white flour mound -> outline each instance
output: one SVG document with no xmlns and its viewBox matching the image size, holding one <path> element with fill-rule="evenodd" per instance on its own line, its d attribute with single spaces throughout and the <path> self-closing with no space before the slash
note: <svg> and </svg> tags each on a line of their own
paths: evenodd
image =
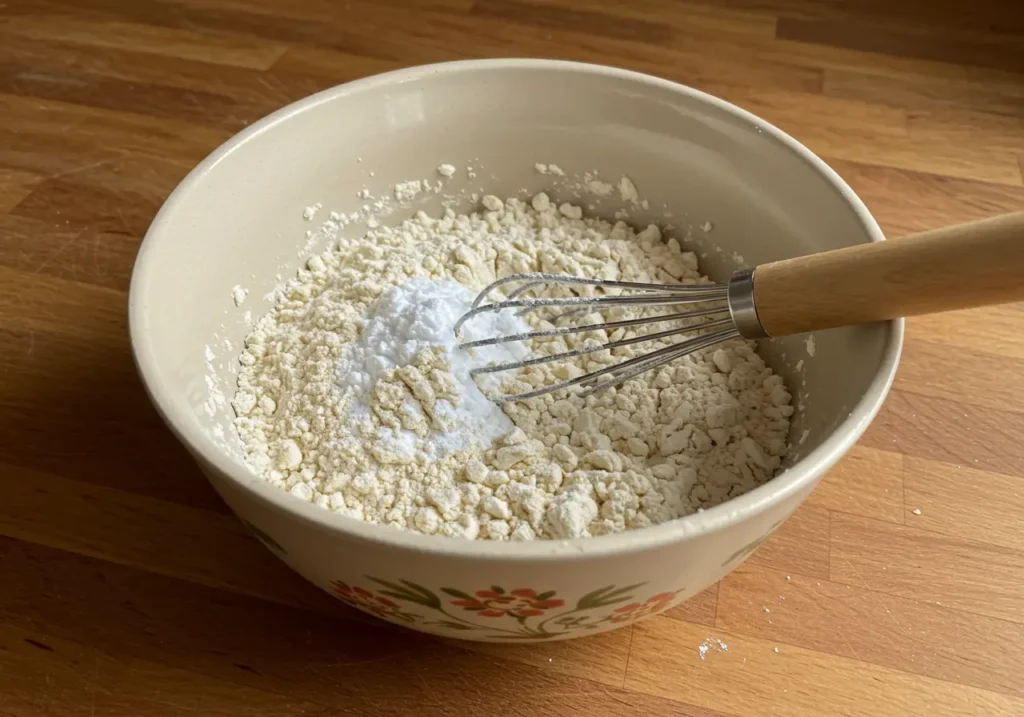
<svg viewBox="0 0 1024 717">
<path fill-rule="evenodd" d="M 514 374 L 496 373 L 478 384 L 468 375 L 472 366 L 581 348 L 666 329 L 671 323 L 547 338 L 468 353 L 456 348 L 452 327 L 480 289 L 500 277 L 522 272 L 544 272 L 641 282 L 704 283 L 695 257 L 652 225 L 639 232 L 626 225 L 582 217 L 581 208 L 565 204 L 557 209 L 543 192 L 529 203 L 486 196 L 478 214 L 431 218 L 422 213 L 398 227 L 374 229 L 361 238 L 345 238 L 317 257 L 278 293 L 275 309 L 257 323 L 242 355 L 235 406 L 237 430 L 252 469 L 261 477 L 303 499 L 359 519 L 427 533 L 493 540 L 585 537 L 639 528 L 677 518 L 736 496 L 771 478 L 786 451 L 791 395 L 746 341 L 736 340 L 681 359 L 586 399 L 565 391 L 499 407 L 485 398 L 487 392 L 519 393 L 605 367 L 674 343 L 673 338 L 594 352 L 570 361 L 535 365 Z M 484 314 L 464 325 L 461 340 L 553 327 L 550 314 Z M 665 308 L 623 308 L 575 319 L 582 324 L 664 314 Z M 554 287 L 546 296 L 600 296 L 605 289 Z"/>
<path fill-rule="evenodd" d="M 403 445 L 427 457 L 441 458 L 467 448 L 483 450 L 515 427 L 511 420 L 483 394 L 469 372 L 479 362 L 498 362 L 525 358 L 528 352 L 521 344 L 483 348 L 473 356 L 456 349 L 457 342 L 452 329 L 458 318 L 470 309 L 476 294 L 456 282 L 415 277 L 382 293 L 369 307 L 360 338 L 345 346 L 336 367 L 338 388 L 353 399 L 347 406 L 350 418 L 365 426 L 373 409 L 380 413 L 379 398 L 388 376 L 395 372 L 413 393 L 408 396 L 400 385 L 395 393 L 401 427 L 372 429 L 366 437 L 376 452 L 385 452 L 380 443 Z M 511 312 L 487 313 L 461 333 L 464 341 L 498 335 L 526 332 L 530 328 Z M 419 357 L 430 357 L 432 371 L 447 363 L 438 377 L 424 371 Z M 492 377 L 491 390 L 500 389 Z M 438 393 L 437 385 L 444 383 L 442 395 Z M 421 431 L 414 430 L 421 424 L 428 426 Z"/>
</svg>

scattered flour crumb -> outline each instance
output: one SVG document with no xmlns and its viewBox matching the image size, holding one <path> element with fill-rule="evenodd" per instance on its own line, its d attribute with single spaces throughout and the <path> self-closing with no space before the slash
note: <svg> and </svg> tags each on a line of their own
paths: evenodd
<svg viewBox="0 0 1024 717">
<path fill-rule="evenodd" d="M 394 198 L 401 202 L 407 202 L 412 200 L 424 190 L 424 182 L 421 180 L 412 180 L 404 182 L 398 183 L 394 186 Z"/>
<path fill-rule="evenodd" d="M 596 179 L 592 179 L 587 182 L 587 187 L 589 192 L 598 196 L 607 196 L 611 194 L 614 188 L 612 184 Z"/>
<path fill-rule="evenodd" d="M 322 205 L 321 203 L 316 203 L 316 204 L 308 206 L 303 210 L 303 217 L 307 222 L 313 219 L 318 211 L 321 209 Z"/>
<path fill-rule="evenodd" d="M 790 575 L 786 575 L 785 578 L 786 581 L 791 581 L 791 577 Z"/>
<path fill-rule="evenodd" d="M 703 225 L 702 228 L 705 233 L 709 232 L 713 229 L 713 225 L 710 221 L 706 221 Z"/>
<path fill-rule="evenodd" d="M 916 508 L 912 510 L 912 513 L 915 515 L 921 515 L 922 513 L 922 511 L 918 508 Z"/>
<path fill-rule="evenodd" d="M 814 357 L 816 350 L 816 343 L 815 339 L 813 335 L 808 336 L 805 342 L 807 352 L 810 357 Z"/>
<path fill-rule="evenodd" d="M 231 295 L 236 306 L 241 306 L 245 301 L 249 292 L 248 290 L 239 285 L 237 285 L 232 288 Z"/>
<path fill-rule="evenodd" d="M 763 608 L 765 613 L 770 613 L 770 610 L 767 606 Z"/>
<path fill-rule="evenodd" d="M 451 178 L 456 172 L 456 168 L 453 164 L 443 163 L 438 166 L 436 170 L 438 174 L 442 176 L 447 178 Z"/>
<path fill-rule="evenodd" d="M 698 653 L 701 660 L 705 660 L 707 654 L 711 649 L 716 647 L 721 652 L 728 651 L 728 645 L 719 639 L 708 637 L 698 646 Z"/>
<path fill-rule="evenodd" d="M 774 653 L 779 653 L 779 648 L 777 647 L 774 648 Z"/>
<path fill-rule="evenodd" d="M 538 163 L 534 165 L 536 171 L 546 175 L 550 174 L 558 176 L 565 176 L 565 172 L 556 164 L 548 164 Z"/>
<path fill-rule="evenodd" d="M 638 203 L 639 199 L 638 191 L 633 181 L 627 176 L 621 176 L 619 183 L 619 192 L 622 200 L 630 202 L 634 204 Z"/>
</svg>

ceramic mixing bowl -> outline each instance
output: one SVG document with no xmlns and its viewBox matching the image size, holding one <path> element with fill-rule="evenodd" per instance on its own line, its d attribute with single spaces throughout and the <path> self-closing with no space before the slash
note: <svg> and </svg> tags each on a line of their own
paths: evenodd
<svg viewBox="0 0 1024 717">
<path fill-rule="evenodd" d="M 435 176 L 437 165 L 450 162 L 459 170 L 441 195 L 428 192 L 382 220 L 397 222 L 419 209 L 440 213 L 443 200 L 470 210 L 474 191 L 520 197 L 542 189 L 573 200 L 572 174 L 597 171 L 605 178 L 631 177 L 645 203 L 630 206 L 634 223 L 658 222 L 696 248 L 705 272 L 721 281 L 737 267 L 883 239 L 877 224 L 851 189 L 810 151 L 772 126 L 735 106 L 679 84 L 612 68 L 551 61 L 496 60 L 417 67 L 342 85 L 288 106 L 231 139 L 189 174 L 163 206 L 144 239 L 134 270 L 130 298 L 130 332 L 139 371 L 156 407 L 226 502 L 275 554 L 307 579 L 349 604 L 399 625 L 450 637 L 501 642 L 525 642 L 568 638 L 620 627 L 683 602 L 733 570 L 794 511 L 833 464 L 853 445 L 881 406 L 893 378 L 902 344 L 902 321 L 764 342 L 761 350 L 794 393 L 793 453 L 779 477 L 737 499 L 685 518 L 638 531 L 579 540 L 522 542 L 463 541 L 368 524 L 318 508 L 260 480 L 243 464 L 229 406 L 239 353 L 252 320 L 272 308 L 265 294 L 304 263 L 303 250 L 322 248 L 319 228 L 329 212 L 356 213 L 367 200 L 356 195 L 365 187 L 372 196 L 390 195 L 396 182 Z M 623 206 L 582 197 L 599 214 L 611 216 Z M 569 177 L 537 171 L 537 164 L 557 164 Z M 324 206 L 312 222 L 304 218 L 304 209 Z"/>
</svg>

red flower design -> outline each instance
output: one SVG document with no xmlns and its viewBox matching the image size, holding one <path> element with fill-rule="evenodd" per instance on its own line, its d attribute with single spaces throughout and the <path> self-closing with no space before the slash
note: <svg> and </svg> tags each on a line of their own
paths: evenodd
<svg viewBox="0 0 1024 717">
<path fill-rule="evenodd" d="M 677 593 L 660 593 L 649 598 L 643 603 L 637 602 L 631 603 L 615 609 L 613 613 L 609 618 L 612 622 L 623 622 L 636 620 L 649 615 L 658 613 L 665 609 Z"/>
<path fill-rule="evenodd" d="M 565 602 L 561 599 L 553 599 L 554 591 L 538 594 L 534 589 L 520 588 L 507 592 L 497 586 L 487 590 L 479 590 L 472 596 L 468 596 L 451 602 L 452 606 L 460 607 L 466 610 L 475 612 L 482 617 L 501 617 L 507 614 L 517 618 L 524 618 L 542 615 L 547 610 L 563 606 Z"/>
<path fill-rule="evenodd" d="M 364 610 L 384 619 L 395 619 L 409 622 L 409 616 L 401 611 L 401 605 L 385 597 L 376 594 L 364 588 L 350 586 L 340 581 L 333 581 L 332 586 L 333 592 L 339 599 L 353 607 Z"/>
</svg>

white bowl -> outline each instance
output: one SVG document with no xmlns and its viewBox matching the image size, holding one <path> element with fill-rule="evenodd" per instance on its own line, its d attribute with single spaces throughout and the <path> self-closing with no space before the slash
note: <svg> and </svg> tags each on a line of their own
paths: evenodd
<svg viewBox="0 0 1024 717">
<path fill-rule="evenodd" d="M 617 69 L 552 61 L 495 59 L 418 67 L 361 80 L 325 91 L 282 109 L 228 141 L 188 175 L 165 203 L 145 237 L 134 269 L 130 299 L 130 332 L 138 368 L 154 403 L 226 502 L 281 559 L 311 581 L 351 604 L 398 624 L 441 635 L 478 640 L 523 642 L 573 637 L 623 626 L 688 599 L 734 569 L 794 511 L 828 469 L 854 444 L 882 405 L 897 367 L 903 335 L 902 321 L 831 331 L 815 336 L 812 357 L 804 337 L 765 342 L 761 349 L 794 392 L 798 406 L 791 437 L 795 450 L 784 471 L 769 483 L 718 507 L 648 529 L 570 541 L 488 542 L 429 536 L 356 521 L 306 503 L 255 477 L 243 463 L 227 405 L 211 402 L 210 381 L 230 399 L 238 354 L 248 330 L 244 312 L 258 316 L 272 308 L 262 296 L 303 262 L 296 254 L 306 241 L 303 208 L 319 202 L 327 210 L 354 211 L 364 202 L 355 195 L 364 184 L 380 196 L 398 181 L 432 176 L 438 164 L 473 165 L 477 176 L 458 186 L 506 196 L 546 188 L 553 177 L 536 172 L 534 163 L 554 163 L 568 171 L 598 170 L 606 177 L 630 176 L 651 208 L 634 216 L 637 222 L 662 220 L 667 207 L 680 234 L 698 245 L 705 272 L 723 280 L 735 267 L 734 254 L 750 265 L 884 238 L 863 203 L 835 173 L 807 149 L 769 124 L 730 104 L 673 82 Z M 392 216 L 397 221 L 419 208 L 438 212 L 438 196 Z M 250 291 L 240 308 L 231 299 L 236 284 Z M 492 610 L 469 609 L 472 600 Z"/>
</svg>

